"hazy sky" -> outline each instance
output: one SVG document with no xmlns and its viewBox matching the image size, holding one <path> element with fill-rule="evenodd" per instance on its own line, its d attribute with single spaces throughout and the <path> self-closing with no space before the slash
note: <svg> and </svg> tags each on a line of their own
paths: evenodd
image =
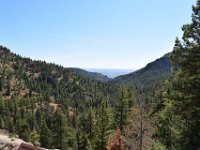
<svg viewBox="0 0 200 150">
<path fill-rule="evenodd" d="M 1 9 L 0 16 L 0 44 L 9 48 L 14 52 L 24 56 L 56 63 L 68 67 L 95 68 L 113 68 L 136 69 L 140 68 L 159 57 L 172 50 L 176 36 L 182 37 L 181 26 L 186 23 L 190 23 L 191 19 L 191 6 L 195 4 L 196 0 L 0 0 Z"/>
</svg>

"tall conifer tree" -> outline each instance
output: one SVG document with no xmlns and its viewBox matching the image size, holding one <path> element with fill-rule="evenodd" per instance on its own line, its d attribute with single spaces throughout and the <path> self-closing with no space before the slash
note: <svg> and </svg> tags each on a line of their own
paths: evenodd
<svg viewBox="0 0 200 150">
<path fill-rule="evenodd" d="M 171 56 L 173 67 L 172 71 L 173 77 L 171 82 L 171 86 L 170 93 L 168 93 L 168 98 L 164 102 L 164 106 L 163 110 L 167 110 L 168 105 L 165 104 L 170 104 L 170 111 L 172 119 L 170 119 L 170 124 L 169 133 L 172 134 L 176 132 L 178 136 L 170 141 L 170 147 L 169 145 L 169 141 L 167 147 L 171 149 L 172 148 L 183 150 L 198 150 L 200 147 L 200 0 L 197 0 L 196 6 L 193 6 L 192 23 L 182 26 L 183 34 L 182 40 L 176 39 L 174 49 Z M 169 119 L 168 117 L 163 117 L 162 119 Z M 160 119 L 160 125 L 162 123 Z M 174 137 L 171 134 L 170 137 Z M 166 145 L 168 143 L 162 143 Z M 163 139 L 163 137 L 160 138 Z"/>
<path fill-rule="evenodd" d="M 127 123 L 128 111 L 128 103 L 129 95 L 128 91 L 124 85 L 121 85 L 117 90 L 116 96 L 115 109 L 114 118 L 115 116 L 115 126 L 119 128 L 122 132 L 123 130 L 123 126 Z"/>
</svg>

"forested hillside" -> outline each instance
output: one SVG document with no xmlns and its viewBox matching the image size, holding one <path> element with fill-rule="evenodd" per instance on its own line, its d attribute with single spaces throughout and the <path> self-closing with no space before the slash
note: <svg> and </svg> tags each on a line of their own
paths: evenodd
<svg viewBox="0 0 200 150">
<path fill-rule="evenodd" d="M 28 58 L 23 58 L 11 52 L 6 47 L 0 46 L 0 128 L 6 129 L 11 132 L 19 135 L 24 140 L 33 142 L 33 144 L 40 145 L 47 148 L 57 148 L 64 149 L 64 147 L 74 147 L 74 139 L 70 140 L 71 137 L 76 138 L 76 136 L 72 134 L 75 130 L 73 131 L 77 125 L 76 121 L 80 116 L 80 124 L 84 123 L 84 127 L 90 127 L 85 123 L 89 123 L 86 116 L 91 110 L 99 108 L 102 102 L 108 103 L 110 105 L 114 102 L 110 101 L 114 93 L 115 87 L 107 83 L 95 80 L 89 77 L 83 76 L 73 71 L 54 64 L 47 64 L 46 62 L 38 61 L 34 61 Z M 69 129 L 70 133 L 65 133 L 64 131 Z M 70 138 L 67 143 L 66 138 Z M 87 128 L 86 132 L 89 132 Z"/>
<path fill-rule="evenodd" d="M 167 54 L 162 57 L 148 64 L 143 68 L 132 73 L 125 75 L 120 76 L 111 81 L 113 83 L 120 84 L 124 84 L 135 87 L 141 88 L 148 89 L 148 90 L 156 87 L 157 86 L 159 86 L 160 82 L 162 82 L 166 79 L 170 77 L 171 66 L 169 60 L 169 58 L 170 54 Z"/>
<path fill-rule="evenodd" d="M 0 74 L 1 72 L 0 85 L 1 94 L 5 99 L 9 99 L 15 96 L 24 97 L 32 96 L 36 96 L 40 95 L 40 97 L 46 101 L 59 103 L 64 99 L 72 100 L 83 99 L 80 101 L 84 101 L 93 98 L 95 95 L 95 99 L 102 97 L 107 97 L 107 94 L 113 93 L 112 90 L 114 88 L 110 88 L 110 85 L 105 83 L 99 82 L 90 77 L 83 76 L 70 69 L 66 69 L 60 66 L 53 64 L 47 64 L 46 62 L 38 61 L 34 61 L 28 58 L 23 58 L 18 55 L 12 53 L 6 48 L 1 46 L 0 49 L 1 58 L 0 59 Z"/>
<path fill-rule="evenodd" d="M 77 68 L 67 68 L 67 70 L 69 70 L 78 74 L 86 78 L 87 78 L 103 82 L 107 82 L 111 80 L 110 78 L 100 73 L 94 72 L 89 72 L 85 70 Z"/>
</svg>

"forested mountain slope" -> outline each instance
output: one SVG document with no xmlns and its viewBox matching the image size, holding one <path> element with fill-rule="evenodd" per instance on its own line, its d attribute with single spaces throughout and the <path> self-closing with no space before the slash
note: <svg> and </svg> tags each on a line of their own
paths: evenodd
<svg viewBox="0 0 200 150">
<path fill-rule="evenodd" d="M 11 52 L 6 47 L 0 46 L 0 128 L 7 130 L 14 134 L 18 134 L 20 138 L 28 142 L 32 142 L 36 146 L 41 146 L 47 148 L 56 148 L 58 149 L 75 148 L 77 143 L 76 135 L 84 134 L 83 139 L 87 140 L 85 134 L 89 132 L 87 128 L 89 120 L 88 113 L 99 108 L 102 102 L 111 103 L 115 87 L 109 83 L 101 82 L 86 76 L 82 76 L 82 75 L 73 71 L 54 64 L 49 64 L 42 61 L 34 61 L 28 58 L 24 58 Z M 79 127 L 84 128 L 84 133 L 80 133 L 75 129 Z"/>
<path fill-rule="evenodd" d="M 129 74 L 117 77 L 110 82 L 117 84 L 122 84 L 122 83 L 130 86 L 134 86 L 135 87 L 148 89 L 157 85 L 162 80 L 169 78 L 170 74 L 171 66 L 169 60 L 169 55 L 171 54 L 167 54 L 162 57 L 146 65 L 146 67 Z"/>
<path fill-rule="evenodd" d="M 100 82 L 91 77 L 83 76 L 77 72 L 70 69 L 66 69 L 60 66 L 53 64 L 47 64 L 46 62 L 38 61 L 34 61 L 28 58 L 23 58 L 18 55 L 12 53 L 6 48 L 1 46 L 0 49 L 0 91 L 3 98 L 9 99 L 15 96 L 24 97 L 33 97 L 31 96 L 39 97 L 45 101 L 60 103 L 61 100 L 82 100 L 80 101 L 88 100 L 95 97 L 98 98 L 106 96 L 112 92 L 109 84 Z"/>
<path fill-rule="evenodd" d="M 70 72 L 74 72 L 83 76 L 84 77 L 99 81 L 103 82 L 107 82 L 111 80 L 110 78 L 100 73 L 95 72 L 91 72 L 78 68 L 67 68 L 65 69 L 72 71 Z"/>
</svg>

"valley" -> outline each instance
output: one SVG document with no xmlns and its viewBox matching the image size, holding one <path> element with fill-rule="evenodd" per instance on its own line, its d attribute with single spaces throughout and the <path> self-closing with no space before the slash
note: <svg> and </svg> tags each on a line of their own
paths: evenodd
<svg viewBox="0 0 200 150">
<path fill-rule="evenodd" d="M 104 1 L 66 1 L 62 0 L 55 2 L 46 0 L 42 1 L 36 1 L 10 2 L 4 1 L 0 2 L 2 9 L 0 15 L 2 19 L 0 31 L 0 84 L 0 150 L 200 150 L 200 0 L 195 0 L 196 4 L 192 6 L 191 21 L 181 27 L 181 37 L 174 37 L 180 34 L 175 26 L 180 26 L 186 19 L 188 5 L 191 5 L 191 1 L 184 2 L 170 1 Z M 137 70 L 128 70 L 133 66 L 145 66 Z M 112 68 L 110 69 L 97 69 L 99 68 Z M 117 67 L 123 69 L 111 69 Z M 173 37 L 175 41 L 171 42 Z M 152 60 L 145 65 L 147 61 Z"/>
<path fill-rule="evenodd" d="M 92 143 L 86 143 L 85 147 L 93 143 L 93 138 L 97 138 L 95 126 L 97 126 L 99 122 L 97 116 L 100 115 L 106 115 L 105 118 L 110 120 L 106 126 L 110 126 L 111 131 L 116 128 L 112 118 L 115 113 L 114 108 L 117 105 L 115 99 L 116 95 L 115 93 L 122 80 L 120 76 L 113 79 L 107 77 L 99 73 L 88 72 L 84 70 L 75 68 L 66 68 L 53 64 L 49 64 L 43 61 L 35 61 L 29 58 L 24 58 L 11 52 L 8 48 L 1 46 L 0 51 L 1 56 L 0 61 L 0 92 L 1 96 L 0 103 L 1 110 L 0 123 L 0 127 L 18 135 L 21 138 L 28 142 L 30 142 L 37 146 L 41 146 L 47 148 L 54 148 L 55 140 L 57 144 L 66 138 L 66 141 L 71 142 L 71 147 L 75 146 L 74 140 L 76 139 L 76 134 L 80 134 L 83 136 L 81 140 L 91 140 Z M 140 76 L 144 76 L 144 80 L 147 75 L 151 75 L 150 83 L 151 81 L 151 87 L 154 88 L 155 81 L 167 79 L 168 69 L 164 70 L 162 74 L 153 75 L 151 74 L 157 67 L 156 65 L 161 63 L 161 70 L 163 67 L 163 63 L 162 58 L 154 62 L 151 63 L 151 67 L 147 66 L 141 70 L 147 70 L 140 73 Z M 123 87 L 119 92 L 126 93 L 128 94 L 126 107 L 127 107 L 126 113 L 128 113 L 128 109 L 132 107 L 135 102 L 136 97 L 132 90 L 133 86 L 128 87 Z M 72 132 L 70 136 L 70 140 L 68 136 L 59 133 L 61 129 L 64 130 L 71 130 Z M 133 72 L 133 78 L 139 71 Z M 57 141 L 60 136 L 62 137 L 61 141 Z M 166 72 L 166 76 L 162 76 L 164 72 Z M 105 112 L 100 112 L 103 108 Z M 126 81 L 125 77 L 122 81 Z M 61 120 L 62 124 L 58 124 Z M 125 116 L 120 116 L 125 119 Z M 135 78 L 134 81 L 138 81 Z M 136 83 L 139 83 L 141 79 Z"/>
</svg>

